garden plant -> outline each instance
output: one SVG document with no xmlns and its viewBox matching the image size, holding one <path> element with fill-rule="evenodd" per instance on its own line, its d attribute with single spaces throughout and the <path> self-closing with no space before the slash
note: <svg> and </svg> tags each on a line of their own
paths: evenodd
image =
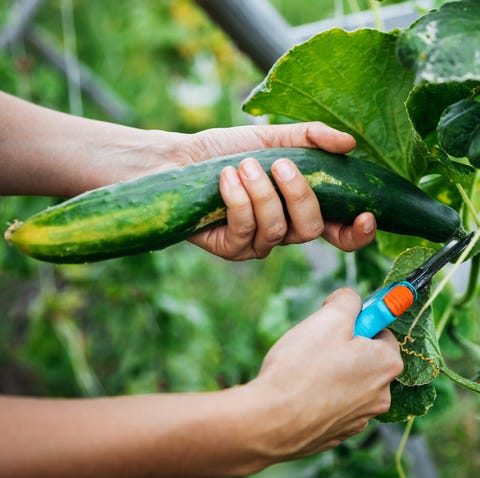
<svg viewBox="0 0 480 478">
<path fill-rule="evenodd" d="M 457 259 L 454 266 L 435 283 L 430 293 L 423 295 L 416 304 L 391 325 L 401 347 L 405 369 L 392 385 L 392 405 L 389 412 L 379 417 L 379 421 L 405 421 L 426 413 L 434 404 L 436 396 L 435 379 L 442 373 L 458 385 L 480 394 L 480 345 L 470 340 L 467 334 L 476 313 L 472 305 L 478 291 L 479 255 L 478 175 L 476 169 L 480 164 L 480 60 L 478 47 L 480 39 L 480 2 L 465 0 L 446 4 L 439 9 L 425 14 L 408 29 L 385 33 L 375 29 L 362 29 L 352 32 L 337 28 L 319 34 L 290 50 L 275 64 L 265 79 L 251 94 L 244 104 L 245 111 L 255 115 L 271 114 L 274 120 L 320 120 L 352 134 L 358 140 L 356 153 L 407 178 L 441 201 L 460 211 L 466 230 L 477 229 L 469 246 Z M 377 240 L 380 252 L 395 259 L 385 282 L 401 280 L 428 258 L 439 247 L 426 241 L 379 232 Z M 442 354 L 439 339 L 446 330 L 478 370 L 472 377 L 463 377 L 449 367 Z M 462 262 L 470 260 L 468 286 L 460 298 L 449 281 Z M 389 201 L 389 192 L 385 190 L 385 202 Z"/>
<path fill-rule="evenodd" d="M 99 69 L 107 57 L 105 74 L 139 109 L 128 119 L 129 124 L 190 132 L 221 123 L 227 125 L 245 120 L 238 105 L 239 92 L 251 89 L 252 78 L 260 83 L 247 97 L 242 108 L 251 115 L 267 115 L 271 122 L 319 120 L 352 134 L 358 143 L 352 157 L 372 162 L 405 178 L 433 198 L 457 211 L 463 220 L 461 233 L 474 232 L 469 247 L 434 279 L 430 290 L 390 327 L 400 342 L 405 369 L 392 385 L 392 409 L 374 421 L 364 433 L 329 452 L 258 473 L 259 478 L 291 476 L 372 477 L 408 476 L 409 458 L 403 451 L 408 438 L 422 432 L 435 436 L 436 418 L 451 414 L 450 427 L 462 426 L 464 457 L 451 459 L 445 476 L 461 464 L 467 475 L 478 466 L 478 401 L 480 389 L 480 324 L 478 311 L 480 231 L 479 161 L 480 155 L 480 2 L 473 0 L 452 1 L 424 15 L 408 29 L 385 32 L 378 28 L 363 28 L 349 32 L 337 27 L 316 35 L 285 53 L 262 80 L 188 0 L 132 2 L 125 6 L 125 18 L 114 12 L 113 2 L 80 2 L 76 7 L 79 50 Z M 303 248 L 294 246 L 276 250 L 264 261 L 228 265 L 183 242 L 163 251 L 84 265 L 53 265 L 32 260 L 5 244 L 0 250 L 0 297 L 5 306 L 0 324 L 2 392 L 57 396 L 90 396 L 171 391 L 213 390 L 247 381 L 255 375 L 264 353 L 287 329 L 317 308 L 332 289 L 348 285 L 366 297 L 384 283 L 401 279 L 442 246 L 427 239 L 381 231 L 371 246 L 351 254 L 338 253 L 332 273 L 311 267 Z M 26 54 L 12 66 L 7 55 L 0 54 L 1 89 L 53 107 L 73 110 L 64 82 Z M 190 86 L 200 82 L 204 71 L 192 57 L 205 61 L 207 50 L 220 66 L 209 78 L 222 82 L 215 105 L 188 105 L 180 99 L 179 89 L 167 89 L 179 78 L 188 77 Z M 47 198 L 11 198 L 0 201 L 0 212 L 5 226 L 15 218 L 25 218 L 58 201 Z M 394 460 L 386 455 L 378 438 L 389 425 L 405 431 Z M 93 13 L 109 31 L 101 35 L 90 22 Z M 86 103 L 84 114 L 105 119 L 97 107 Z M 456 425 L 460 395 L 469 404 Z M 42 22 L 53 16 L 54 7 L 46 6 Z M 445 448 L 439 443 L 435 458 L 441 459 Z M 121 70 L 126 57 L 132 71 Z M 151 91 L 159 96 L 156 110 Z"/>
</svg>

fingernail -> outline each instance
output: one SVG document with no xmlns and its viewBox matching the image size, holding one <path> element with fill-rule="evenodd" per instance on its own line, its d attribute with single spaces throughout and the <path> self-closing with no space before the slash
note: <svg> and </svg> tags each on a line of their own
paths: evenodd
<svg viewBox="0 0 480 478">
<path fill-rule="evenodd" d="M 241 167 L 244 174 L 248 179 L 253 180 L 258 179 L 260 175 L 260 167 L 256 161 L 250 158 L 246 158 L 242 163 Z"/>
<path fill-rule="evenodd" d="M 375 226 L 375 221 L 371 218 L 369 218 L 363 225 L 362 229 L 365 234 L 369 234 L 370 233 L 374 230 Z"/>
<path fill-rule="evenodd" d="M 295 175 L 295 171 L 288 160 L 284 159 L 283 159 L 276 161 L 275 168 L 275 172 L 278 178 L 284 181 L 292 180 Z"/>
<path fill-rule="evenodd" d="M 223 173 L 228 183 L 232 186 L 237 186 L 240 184 L 240 180 L 236 171 L 235 168 L 231 167 L 226 167 Z"/>
</svg>

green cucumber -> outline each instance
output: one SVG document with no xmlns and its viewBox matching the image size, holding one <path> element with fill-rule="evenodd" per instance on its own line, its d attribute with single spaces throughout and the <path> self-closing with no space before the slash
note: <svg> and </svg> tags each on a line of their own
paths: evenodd
<svg viewBox="0 0 480 478">
<path fill-rule="evenodd" d="M 225 206 L 219 192 L 219 179 L 222 169 L 228 165 L 237 166 L 245 157 L 255 157 L 267 173 L 276 159 L 286 157 L 294 161 L 313 189 L 319 200 L 324 218 L 349 224 L 360 212 L 371 211 L 375 215 L 379 229 L 396 233 L 419 236 L 437 242 L 443 242 L 459 231 L 462 223 L 456 211 L 430 197 L 406 179 L 370 162 L 343 155 L 332 154 L 319 150 L 300 148 L 275 148 L 216 158 L 203 162 L 115 184 L 87 192 L 37 214 L 23 222 L 14 223 L 5 234 L 6 238 L 27 254 L 41 260 L 58 263 L 85 263 L 161 249 L 189 238 L 203 229 L 225 223 L 226 217 Z"/>
</svg>

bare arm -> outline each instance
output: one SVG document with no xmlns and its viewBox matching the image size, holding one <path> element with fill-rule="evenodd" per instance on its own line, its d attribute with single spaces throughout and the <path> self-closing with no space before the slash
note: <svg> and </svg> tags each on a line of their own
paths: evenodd
<svg viewBox="0 0 480 478">
<path fill-rule="evenodd" d="M 88 190 L 116 182 L 224 155 L 273 147 L 305 147 L 320 148 L 337 153 L 347 152 L 354 147 L 355 141 L 351 136 L 317 122 L 288 125 L 259 125 L 207 130 L 194 134 L 185 134 L 154 130 L 145 130 L 72 116 L 35 105 L 0 92 L 0 194 L 24 195 L 72 196 Z M 288 210 L 287 218 L 280 198 L 272 183 L 254 159 L 242 162 L 238 170 L 226 168 L 221 177 L 220 190 L 227 207 L 227 226 L 205 231 L 194 237 L 191 241 L 216 255 L 233 260 L 267 257 L 273 246 L 311 241 L 321 235 L 335 246 L 345 250 L 353 250 L 365 246 L 374 238 L 376 229 L 373 215 L 369 213 L 360 214 L 352 225 L 324 223 L 319 203 L 307 182 L 288 158 L 279 159 L 271 168 Z"/>
<path fill-rule="evenodd" d="M 185 135 L 160 131 L 147 131 L 115 124 L 82 118 L 41 107 L 4 93 L 0 93 L 0 195 L 41 195 L 70 197 L 82 192 L 122 180 L 146 174 L 154 169 L 158 170 L 180 166 L 181 162 L 179 155 L 173 155 L 177 140 Z"/>
<path fill-rule="evenodd" d="M 262 465 L 264 459 L 258 451 L 247 449 L 243 440 L 253 438 L 254 418 L 260 414 L 260 407 L 246 389 L 240 388 L 220 392 L 193 394 L 172 394 L 92 399 L 66 400 L 19 398 L 0 398 L 2 430 L 0 457 L 2 473 L 10 477 L 100 477 L 162 476 L 167 477 L 219 476 L 243 474 Z"/>
<path fill-rule="evenodd" d="M 349 290 L 340 290 L 331 295 L 323 308 L 285 334 L 267 354 L 257 378 L 245 385 L 218 392 L 191 394 L 174 394 L 77 400 L 0 398 L 0 461 L 3 473 L 11 477 L 99 477 L 104 478 L 129 476 L 196 477 L 235 476 L 254 472 L 277 462 L 298 458 L 329 449 L 365 428 L 370 418 L 388 410 L 390 403 L 389 383 L 403 370 L 398 344 L 390 331 L 383 331 L 373 340 L 352 336 L 355 318 L 362 306 L 359 297 Z"/>
</svg>

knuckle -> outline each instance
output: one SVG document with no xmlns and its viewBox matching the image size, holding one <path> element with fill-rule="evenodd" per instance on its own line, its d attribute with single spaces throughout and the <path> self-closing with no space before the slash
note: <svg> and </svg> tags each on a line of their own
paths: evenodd
<svg viewBox="0 0 480 478">
<path fill-rule="evenodd" d="M 303 204 L 304 203 L 311 200 L 312 196 L 313 193 L 312 193 L 311 189 L 303 188 L 296 188 L 291 190 L 288 195 L 288 202 L 293 205 Z"/>
<path fill-rule="evenodd" d="M 391 404 L 391 396 L 389 390 L 387 391 L 389 392 L 385 392 L 377 405 L 375 412 L 375 415 L 379 415 L 388 412 L 390 408 Z"/>
<path fill-rule="evenodd" d="M 264 235 L 264 239 L 266 242 L 276 244 L 282 241 L 288 229 L 287 224 L 280 222 L 276 222 L 268 227 L 265 231 Z"/>
<path fill-rule="evenodd" d="M 271 249 L 263 251 L 259 253 L 258 252 L 257 259 L 264 259 L 268 257 L 271 251 Z"/>
<path fill-rule="evenodd" d="M 230 213 L 234 212 L 240 214 L 246 214 L 250 212 L 252 207 L 252 205 L 248 197 L 246 198 L 240 197 L 230 198 L 228 209 L 228 213 Z"/>
<path fill-rule="evenodd" d="M 248 223 L 250 224 L 245 224 L 239 227 L 236 231 L 236 235 L 241 239 L 247 239 L 251 237 L 255 234 L 256 229 L 256 225 L 252 223 Z"/>
<path fill-rule="evenodd" d="M 396 359 L 393 362 L 391 367 L 392 373 L 396 377 L 402 373 L 404 368 L 404 363 L 400 355 L 397 355 Z"/>
<path fill-rule="evenodd" d="M 253 191 L 252 193 L 252 197 L 255 204 L 262 205 L 262 206 L 276 199 L 277 197 L 276 193 L 274 190 L 266 189 L 262 189 L 258 191 L 256 191 L 253 195 Z"/>
<path fill-rule="evenodd" d="M 362 301 L 362 300 L 358 293 L 354 290 L 350 288 L 346 287 L 344 287 L 337 289 L 334 293 L 334 294 L 343 295 L 345 299 L 345 301 L 353 302 L 354 301 L 358 303 L 360 305 Z"/>
<path fill-rule="evenodd" d="M 361 419 L 360 419 L 355 430 L 354 431 L 355 434 L 363 432 L 367 427 L 369 422 L 367 418 L 363 418 Z"/>
<path fill-rule="evenodd" d="M 302 242 L 308 242 L 317 239 L 322 234 L 323 230 L 323 223 L 320 221 L 316 222 L 310 222 L 306 227 L 301 230 L 297 231 L 298 236 Z"/>
<path fill-rule="evenodd" d="M 256 248 L 255 251 L 254 258 L 259 259 L 265 259 L 270 253 L 272 249 L 273 248 Z"/>
<path fill-rule="evenodd" d="M 228 255 L 224 255 L 223 257 L 226 261 L 237 262 L 243 261 L 251 259 L 255 257 L 253 254 L 241 253 L 233 253 Z"/>
</svg>

